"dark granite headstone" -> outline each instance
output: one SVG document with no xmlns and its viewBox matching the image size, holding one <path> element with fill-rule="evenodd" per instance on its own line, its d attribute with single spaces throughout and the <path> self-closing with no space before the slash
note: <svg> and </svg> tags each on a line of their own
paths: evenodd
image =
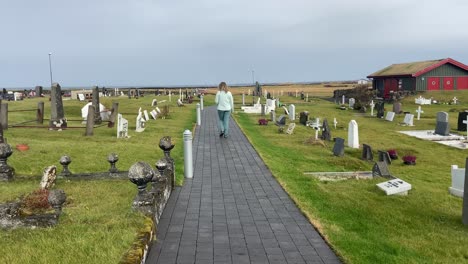
<svg viewBox="0 0 468 264">
<path fill-rule="evenodd" d="M 300 124 L 306 125 L 308 120 L 309 112 L 307 111 L 302 111 L 304 112 L 300 112 L 300 118 L 299 120 Z"/>
<path fill-rule="evenodd" d="M 389 153 L 386 151 L 378 150 L 378 160 L 381 162 L 385 162 L 390 165 L 391 165 L 391 159 Z"/>
<path fill-rule="evenodd" d="M 100 107 L 99 94 L 99 90 L 98 86 L 94 86 L 92 92 L 92 102 L 94 113 L 94 124 L 100 124 L 102 123 L 102 119 L 100 113 Z"/>
<path fill-rule="evenodd" d="M 466 112 L 459 112 L 458 119 L 457 125 L 458 123 L 457 130 L 460 131 L 467 131 L 467 127 L 466 129 L 467 124 L 463 123 L 463 121 L 466 121 L 468 116 L 468 112 L 464 111 Z"/>
<path fill-rule="evenodd" d="M 378 176 L 385 177 L 392 177 L 388 169 L 387 163 L 379 161 L 375 163 L 372 169 L 372 173 L 374 177 Z"/>
<path fill-rule="evenodd" d="M 336 137 L 335 142 L 333 149 L 333 155 L 338 156 L 344 156 L 344 149 L 345 147 L 344 142 L 345 142 L 343 138 L 337 138 Z"/>
<path fill-rule="evenodd" d="M 331 139 L 331 134 L 327 119 L 324 119 L 322 126 L 322 132 L 321 139 L 323 140 L 330 141 Z"/>
<path fill-rule="evenodd" d="M 376 103 L 375 106 L 377 113 L 377 118 L 383 118 L 384 116 L 384 102 L 380 102 L 380 101 Z"/>
<path fill-rule="evenodd" d="M 59 84 L 54 82 L 51 88 L 51 116 L 49 124 L 50 129 L 51 128 L 66 128 L 67 126 L 67 122 L 65 118 L 64 110 L 62 101 L 62 97 L 61 88 Z"/>
<path fill-rule="evenodd" d="M 280 126 L 284 126 L 286 123 L 286 117 L 285 115 L 281 115 L 276 122 L 276 125 Z"/>
<path fill-rule="evenodd" d="M 41 96 L 43 92 L 43 87 L 41 86 L 36 86 L 35 89 L 35 96 L 37 97 L 41 97 Z"/>
<path fill-rule="evenodd" d="M 373 160 L 373 155 L 371 146 L 367 145 L 368 144 L 363 144 L 363 146 L 362 157 L 360 157 L 364 160 L 371 161 Z"/>
<path fill-rule="evenodd" d="M 393 112 L 397 114 L 400 114 L 401 110 L 401 103 L 399 102 L 395 102 L 393 105 Z"/>
<path fill-rule="evenodd" d="M 436 121 L 439 122 L 447 122 L 449 121 L 449 117 L 447 112 L 439 112 L 437 113 L 437 117 Z"/>
</svg>

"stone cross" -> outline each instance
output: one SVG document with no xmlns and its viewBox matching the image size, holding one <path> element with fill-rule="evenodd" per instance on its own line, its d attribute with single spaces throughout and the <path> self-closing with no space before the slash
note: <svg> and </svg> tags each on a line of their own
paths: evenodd
<svg viewBox="0 0 468 264">
<path fill-rule="evenodd" d="M 456 98 L 458 97 L 454 97 L 452 100 L 454 104 L 457 104 L 458 99 Z"/>
<path fill-rule="evenodd" d="M 417 114 L 417 120 L 420 120 L 420 114 L 425 112 L 421 110 L 421 105 L 420 107 L 419 105 L 418 110 L 416 110 Z"/>
<path fill-rule="evenodd" d="M 345 95 L 342 95 L 342 105 L 346 104 L 345 103 Z"/>
<path fill-rule="evenodd" d="M 468 115 L 466 120 L 463 120 L 463 123 L 467 125 L 467 137 L 468 135 Z"/>
<path fill-rule="evenodd" d="M 337 121 L 335 117 L 333 123 L 334 123 L 334 127 L 336 130 L 336 126 L 338 122 Z"/>
<path fill-rule="evenodd" d="M 370 104 L 371 110 L 371 116 L 373 116 L 373 111 L 375 106 L 375 102 L 374 104 L 373 99 Z"/>
</svg>

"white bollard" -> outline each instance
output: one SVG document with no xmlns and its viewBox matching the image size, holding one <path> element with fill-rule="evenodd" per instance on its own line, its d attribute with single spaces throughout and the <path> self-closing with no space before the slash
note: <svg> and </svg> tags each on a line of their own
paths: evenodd
<svg viewBox="0 0 468 264">
<path fill-rule="evenodd" d="M 203 112 L 204 106 L 204 102 L 203 95 L 201 95 L 200 98 L 201 109 Z"/>
<path fill-rule="evenodd" d="M 192 144 L 192 134 L 190 130 L 185 130 L 183 134 L 184 142 L 184 174 L 185 178 L 193 178 L 193 165 Z"/>
<path fill-rule="evenodd" d="M 196 109 L 197 113 L 197 125 L 200 126 L 201 126 L 201 107 L 200 103 L 197 103 Z"/>
</svg>

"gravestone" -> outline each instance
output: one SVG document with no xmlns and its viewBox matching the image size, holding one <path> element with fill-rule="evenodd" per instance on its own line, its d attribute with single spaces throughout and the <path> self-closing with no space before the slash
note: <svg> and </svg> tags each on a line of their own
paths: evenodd
<svg viewBox="0 0 468 264">
<path fill-rule="evenodd" d="M 266 104 L 262 104 L 261 107 L 261 115 L 264 116 L 265 116 L 265 114 Z"/>
<path fill-rule="evenodd" d="M 359 142 L 358 125 L 356 121 L 355 120 L 351 120 L 348 125 L 348 146 L 352 148 L 359 148 Z"/>
<path fill-rule="evenodd" d="M 322 131 L 321 138 L 323 140 L 330 141 L 331 139 L 331 134 L 327 119 L 324 119 L 322 127 Z"/>
<path fill-rule="evenodd" d="M 286 123 L 286 116 L 284 115 L 280 115 L 280 116 L 276 122 L 276 125 L 280 126 L 284 126 Z"/>
<path fill-rule="evenodd" d="M 437 115 L 436 126 L 435 130 L 435 134 L 441 135 L 444 136 L 448 136 L 450 131 L 450 127 L 448 121 L 448 113 L 444 112 L 438 112 Z"/>
<path fill-rule="evenodd" d="M 145 121 L 148 121 L 149 119 L 148 111 L 146 110 L 143 111 L 143 112 L 145 119 Z"/>
<path fill-rule="evenodd" d="M 157 106 L 157 102 L 158 104 L 157 99 L 153 99 L 151 105 L 152 107 Z"/>
<path fill-rule="evenodd" d="M 376 103 L 375 107 L 377 111 L 377 118 L 383 118 L 384 114 L 384 102 L 383 102 L 380 101 Z"/>
<path fill-rule="evenodd" d="M 284 111 L 285 115 L 288 115 L 289 117 L 289 112 L 287 108 L 285 107 L 287 106 L 283 106 Z"/>
<path fill-rule="evenodd" d="M 41 86 L 36 86 L 35 89 L 35 97 L 41 97 L 43 92 L 43 87 Z"/>
<path fill-rule="evenodd" d="M 291 120 L 295 120 L 295 105 L 293 104 L 292 103 L 289 107 L 289 119 Z"/>
<path fill-rule="evenodd" d="M 452 183 L 450 188 L 449 186 L 449 192 L 453 195 L 459 197 L 463 197 L 464 193 L 465 171 L 466 168 L 460 168 L 459 169 L 457 165 L 452 165 L 451 168 L 451 175 Z"/>
<path fill-rule="evenodd" d="M 404 118 L 404 122 L 403 120 L 404 125 L 411 126 L 415 126 L 413 125 L 414 115 L 412 114 L 406 114 Z"/>
<path fill-rule="evenodd" d="M 376 177 L 378 176 L 387 178 L 392 177 L 390 173 L 386 162 L 380 161 L 379 161 L 375 163 L 372 169 L 372 173 L 374 177 Z"/>
<path fill-rule="evenodd" d="M 308 120 L 309 112 L 307 111 L 302 111 L 304 112 L 300 112 L 300 124 L 306 125 Z"/>
<path fill-rule="evenodd" d="M 290 123 L 288 126 L 286 133 L 289 134 L 293 134 L 293 132 L 295 128 L 295 123 Z"/>
<path fill-rule="evenodd" d="M 99 92 L 99 90 L 98 86 L 94 86 L 92 92 L 92 104 L 94 108 L 94 123 L 97 124 L 101 124 L 102 122 L 102 120 L 100 112 Z"/>
<path fill-rule="evenodd" d="M 335 142 L 333 149 L 333 155 L 338 156 L 344 156 L 344 139 L 342 138 L 337 138 L 336 137 Z"/>
<path fill-rule="evenodd" d="M 418 106 L 418 109 L 416 110 L 417 114 L 417 120 L 420 120 L 420 114 L 425 112 L 422 110 L 421 111 L 421 106 Z"/>
<path fill-rule="evenodd" d="M 361 158 L 364 160 L 371 161 L 373 160 L 373 155 L 371 146 L 367 145 L 368 144 L 363 144 L 363 149 Z"/>
<path fill-rule="evenodd" d="M 157 114 L 156 110 L 152 110 L 150 113 L 154 120 L 158 119 L 157 118 Z"/>
<path fill-rule="evenodd" d="M 53 83 L 52 87 L 51 88 L 51 117 L 49 123 L 49 128 L 55 128 L 59 129 L 68 127 L 67 126 L 67 122 L 65 118 L 65 115 L 63 106 L 62 97 L 61 86 L 57 83 Z"/>
<path fill-rule="evenodd" d="M 378 159 L 380 162 L 384 162 L 390 165 L 392 163 L 389 153 L 386 151 L 378 150 Z"/>
<path fill-rule="evenodd" d="M 369 104 L 371 108 L 371 116 L 375 115 L 374 114 L 373 111 L 374 113 L 374 109 L 375 105 L 373 101 L 373 99 L 370 104 Z"/>
<path fill-rule="evenodd" d="M 145 129 L 145 125 L 146 121 L 141 111 L 140 110 L 136 119 L 136 132 L 143 132 Z"/>
<path fill-rule="evenodd" d="M 457 131 L 467 131 L 467 124 L 466 124 L 462 121 L 466 121 L 468 116 L 468 112 L 466 111 L 462 112 L 459 112 L 458 117 L 457 127 Z"/>
<path fill-rule="evenodd" d="M 128 121 L 127 119 L 123 118 L 122 114 L 118 114 L 117 123 L 117 138 L 128 138 Z"/>
<path fill-rule="evenodd" d="M 391 111 L 387 112 L 385 119 L 387 121 L 388 121 L 392 122 L 395 116 L 395 112 L 389 112 Z"/>
<path fill-rule="evenodd" d="M 408 183 L 398 178 L 381 183 L 377 184 L 378 187 L 386 193 L 386 195 L 395 195 L 393 194 L 400 195 L 407 195 L 409 190 L 411 190 L 411 184 Z"/>
<path fill-rule="evenodd" d="M 270 114 L 270 118 L 272 122 L 276 122 L 276 112 L 273 110 L 271 110 Z"/>
<path fill-rule="evenodd" d="M 353 98 L 349 98 L 349 107 L 350 109 L 354 109 L 355 101 L 355 99 Z"/>
<path fill-rule="evenodd" d="M 400 114 L 401 112 L 401 108 L 402 104 L 399 102 L 397 102 L 393 104 L 393 112 L 397 114 Z"/>
</svg>

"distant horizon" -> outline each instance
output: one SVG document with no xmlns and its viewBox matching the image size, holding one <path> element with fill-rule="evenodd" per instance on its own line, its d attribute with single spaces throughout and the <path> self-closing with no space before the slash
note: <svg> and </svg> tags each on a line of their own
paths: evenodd
<svg viewBox="0 0 468 264">
<path fill-rule="evenodd" d="M 111 89 L 118 88 L 173 88 L 186 88 L 217 87 L 219 84 L 186 84 L 184 85 L 101 85 L 103 86 L 97 85 L 100 88 L 107 88 Z M 348 82 L 356 82 L 363 79 L 357 79 L 355 80 L 334 80 L 316 81 L 280 82 L 258 82 L 262 85 L 271 85 L 304 84 L 318 84 L 325 83 Z M 61 88 L 65 90 L 78 89 L 92 89 L 95 85 L 86 86 L 80 85 L 72 85 L 62 86 L 61 84 Z M 25 90 L 35 89 L 35 87 L 40 85 L 32 86 L 10 87 L 1 87 L 1 89 L 14 90 Z M 256 83 L 235 83 L 231 84 L 227 84 L 231 87 L 250 86 L 254 86 Z M 50 90 L 51 86 L 42 86 L 44 90 Z"/>
</svg>

